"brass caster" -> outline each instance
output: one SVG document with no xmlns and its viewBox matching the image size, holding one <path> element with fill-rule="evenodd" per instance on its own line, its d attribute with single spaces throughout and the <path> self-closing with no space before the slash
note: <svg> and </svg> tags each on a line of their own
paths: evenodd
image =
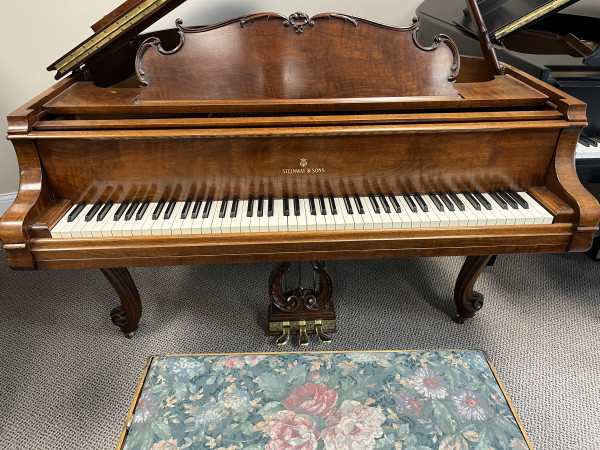
<svg viewBox="0 0 600 450">
<path fill-rule="evenodd" d="M 290 322 L 283 322 L 282 326 L 283 330 L 282 334 L 276 341 L 277 346 L 281 346 L 285 345 L 288 341 L 290 336 Z"/>
<path fill-rule="evenodd" d="M 315 322 L 314 329 L 315 327 L 315 332 L 322 343 L 331 343 L 331 336 L 328 335 L 324 333 L 322 327 L 323 329 L 322 321 L 320 320 L 316 320 Z"/>
<path fill-rule="evenodd" d="M 307 333 L 306 328 L 306 321 L 299 321 L 299 345 L 304 346 L 308 346 L 309 342 Z"/>
<path fill-rule="evenodd" d="M 125 338 L 130 339 L 134 337 L 136 333 L 136 331 L 131 331 L 133 332 L 122 332 Z"/>
<path fill-rule="evenodd" d="M 459 324 L 462 324 L 468 319 L 459 315 L 455 315 L 453 318 L 453 321 Z"/>
</svg>

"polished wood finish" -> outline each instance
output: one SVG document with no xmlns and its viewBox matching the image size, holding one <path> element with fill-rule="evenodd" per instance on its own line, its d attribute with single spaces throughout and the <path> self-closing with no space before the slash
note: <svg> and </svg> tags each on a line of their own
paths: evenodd
<svg viewBox="0 0 600 450">
<path fill-rule="evenodd" d="M 466 0 L 467 6 L 472 18 L 477 26 L 479 43 L 482 51 L 482 54 L 491 73 L 495 75 L 501 75 L 502 71 L 493 45 L 490 39 L 487 28 L 477 4 L 477 0 Z"/>
<path fill-rule="evenodd" d="M 476 256 L 468 256 L 465 261 L 458 276 L 455 287 L 454 298 L 458 313 L 456 320 L 459 323 L 463 323 L 466 319 L 474 316 L 476 312 L 483 307 L 483 295 L 473 289 L 475 282 L 492 257 L 492 255 L 478 255 Z"/>
<path fill-rule="evenodd" d="M 291 281 L 293 288 L 286 289 L 284 280 L 292 264 L 291 262 L 280 263 L 272 272 L 269 279 L 269 297 L 271 302 L 269 309 L 269 323 L 274 322 L 322 321 L 326 324 L 336 320 L 332 300 L 334 293 L 334 287 L 333 278 L 323 263 L 318 261 L 310 261 L 312 268 L 319 279 L 318 288 L 308 288 Z M 336 329 L 327 327 L 322 330 L 327 333 L 334 333 Z M 307 330 L 308 334 L 314 334 L 316 330 L 312 328 Z M 273 336 L 281 333 L 270 331 Z M 298 334 L 295 329 L 290 334 Z"/>
<path fill-rule="evenodd" d="M 487 258 L 474 255 L 579 251 L 589 248 L 600 217 L 600 206 L 576 178 L 573 155 L 578 134 L 585 125 L 585 104 L 505 64 L 502 74 L 492 73 L 481 58 L 461 57 L 458 65 L 454 45 L 442 35 L 431 48 L 420 48 L 413 40 L 415 25 L 402 30 L 339 14 L 279 16 L 268 12 L 194 30 L 179 26 L 183 44 L 169 55 L 152 39 L 137 54 L 147 86 L 131 87 L 131 80 L 105 89 L 78 75 L 65 79 L 9 116 L 8 138 L 13 142 L 22 174 L 17 199 L 0 221 L 0 235 L 11 267 L 23 269 L 101 268 L 119 294 L 122 304 L 114 319 L 124 332 L 134 331 L 141 311 L 136 287 L 124 267 L 170 265 L 435 256 L 468 256 L 456 288 L 457 307 L 462 318 L 474 314 L 473 285 Z M 324 231 L 89 238 L 51 238 L 51 229 L 74 202 L 203 198 L 333 194 L 405 193 L 473 190 L 510 189 L 527 191 L 555 216 L 552 224 L 544 225 Z M 271 282 L 271 292 L 277 292 L 278 282 Z M 277 298 L 288 298 L 280 288 Z"/>
<path fill-rule="evenodd" d="M 129 272 L 126 268 L 102 268 L 101 270 L 119 296 L 121 302 L 120 306 L 113 308 L 110 314 L 112 322 L 121 329 L 121 330 L 128 338 L 137 330 L 138 324 L 141 317 L 142 307 L 140 297 L 134 282 Z"/>
</svg>

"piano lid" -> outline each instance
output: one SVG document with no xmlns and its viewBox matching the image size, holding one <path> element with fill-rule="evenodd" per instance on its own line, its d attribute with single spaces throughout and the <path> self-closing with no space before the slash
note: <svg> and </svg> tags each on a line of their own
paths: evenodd
<svg viewBox="0 0 600 450">
<path fill-rule="evenodd" d="M 478 5 L 489 33 L 490 39 L 494 42 L 498 42 L 501 38 L 528 27 L 549 15 L 553 14 L 578 1 L 579 0 L 478 0 Z M 461 29 L 466 32 L 477 36 L 477 24 L 473 21 L 467 8 L 464 8 L 463 14 L 454 19 L 454 23 Z"/>
<path fill-rule="evenodd" d="M 55 78 L 59 79 L 68 73 L 80 67 L 84 64 L 88 64 L 111 53 L 136 36 L 186 0 L 127 0 L 92 26 L 94 34 L 46 68 L 50 71 L 57 70 Z"/>
</svg>

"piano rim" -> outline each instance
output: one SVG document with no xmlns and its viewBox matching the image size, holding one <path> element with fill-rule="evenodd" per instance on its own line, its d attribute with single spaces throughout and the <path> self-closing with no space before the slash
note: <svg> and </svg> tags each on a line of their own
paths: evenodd
<svg viewBox="0 0 600 450">
<path fill-rule="evenodd" d="M 292 232 L 269 232 L 198 235 L 130 236 L 103 238 L 36 238 L 31 240 L 31 250 L 38 269 L 107 268 L 117 267 L 211 264 L 290 261 L 365 259 L 434 256 L 454 256 L 525 253 L 549 253 L 569 251 L 575 229 L 573 223 L 555 223 L 546 225 L 514 225 L 506 226 L 425 228 L 415 229 L 302 231 Z"/>
</svg>

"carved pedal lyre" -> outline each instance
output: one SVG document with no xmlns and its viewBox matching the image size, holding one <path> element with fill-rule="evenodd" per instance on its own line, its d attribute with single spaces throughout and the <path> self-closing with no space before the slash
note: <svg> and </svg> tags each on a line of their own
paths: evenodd
<svg viewBox="0 0 600 450">
<path fill-rule="evenodd" d="M 326 333 L 334 333 L 336 329 L 334 308 L 331 300 L 333 295 L 333 279 L 323 263 L 316 261 L 311 261 L 312 271 L 312 288 L 303 287 L 301 265 L 298 262 L 298 284 L 291 289 L 287 288 L 288 280 L 288 273 L 292 265 L 291 262 L 282 263 L 275 268 L 271 274 L 269 282 L 269 295 L 271 301 L 269 311 L 269 334 L 280 336 L 276 341 L 277 345 L 282 346 L 288 342 L 290 335 L 299 335 L 299 345 L 305 346 L 309 344 L 308 334 L 315 334 L 323 342 L 330 343 L 331 337 Z"/>
</svg>

